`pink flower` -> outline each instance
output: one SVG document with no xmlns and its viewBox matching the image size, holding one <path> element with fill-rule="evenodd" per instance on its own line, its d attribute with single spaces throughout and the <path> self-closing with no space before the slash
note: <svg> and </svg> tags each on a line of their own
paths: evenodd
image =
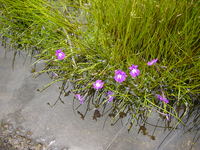
<svg viewBox="0 0 200 150">
<path fill-rule="evenodd" d="M 56 54 L 54 55 L 56 55 L 58 60 L 63 60 L 65 57 L 65 53 L 61 51 L 63 50 L 59 49 L 57 51 L 56 49 Z"/>
<path fill-rule="evenodd" d="M 76 94 L 75 96 L 80 102 L 80 104 L 83 104 L 84 103 L 84 99 L 80 94 Z"/>
<path fill-rule="evenodd" d="M 114 93 L 112 91 L 108 91 L 107 93 L 108 99 L 108 103 L 112 101 L 113 101 L 114 97 L 113 98 Z"/>
<path fill-rule="evenodd" d="M 101 89 L 102 87 L 103 89 L 104 82 L 101 80 L 95 80 L 97 81 L 93 83 L 93 88 L 97 90 Z"/>
<path fill-rule="evenodd" d="M 126 77 L 127 77 L 126 73 L 121 70 L 115 70 L 115 76 L 114 77 L 115 81 L 120 83 L 124 81 L 125 81 Z"/>
<path fill-rule="evenodd" d="M 166 102 L 164 103 L 169 103 L 169 100 L 164 96 L 162 96 L 158 94 L 155 96 L 161 101 Z"/>
<path fill-rule="evenodd" d="M 154 65 L 158 60 L 159 59 L 154 59 L 150 61 L 146 64 L 149 66 Z"/>
<path fill-rule="evenodd" d="M 130 71 L 130 75 L 133 77 L 135 77 L 139 76 L 140 72 L 140 70 L 139 70 L 137 65 L 133 65 L 130 67 L 128 68 L 132 71 Z"/>
</svg>

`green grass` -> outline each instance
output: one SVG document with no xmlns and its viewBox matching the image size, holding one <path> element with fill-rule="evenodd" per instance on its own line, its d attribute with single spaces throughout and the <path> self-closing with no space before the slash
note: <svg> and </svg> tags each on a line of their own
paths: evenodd
<svg viewBox="0 0 200 150">
<path fill-rule="evenodd" d="M 73 1 L 63 0 L 52 1 L 42 0 L 4 0 L 0 0 L 0 11 L 1 15 L 0 20 L 0 33 L 1 37 L 10 39 L 9 44 L 17 50 L 25 50 L 34 56 L 37 60 L 35 64 L 44 59 L 46 65 L 44 69 L 34 74 L 49 73 L 55 72 L 59 76 L 52 78 L 52 82 L 44 87 L 44 89 L 56 82 L 63 81 L 61 89 L 60 95 L 65 95 L 67 91 L 66 85 L 68 80 L 72 84 L 74 89 L 71 92 L 85 95 L 85 103 L 91 111 L 94 107 L 100 110 L 103 108 L 102 114 L 113 116 L 115 121 L 119 118 L 123 118 L 125 113 L 129 118 L 130 124 L 137 122 L 144 124 L 153 111 L 168 114 L 178 122 L 182 122 L 182 118 L 187 115 L 188 111 L 195 107 L 199 108 L 200 82 L 200 75 L 199 71 L 200 65 L 200 17 L 200 13 L 198 8 L 200 1 L 186 0 L 153 0 L 91 0 L 85 1 L 77 0 Z M 128 77 L 123 83 L 119 84 L 113 79 L 115 70 L 120 69 L 127 73 Z M 138 65 L 141 73 L 138 77 L 132 78 L 129 74 L 129 68 L 133 64 Z M 92 87 L 92 83 L 99 79 L 103 80 L 105 84 L 103 89 L 97 92 Z M 160 94 L 164 92 L 166 97 L 170 100 L 169 105 L 155 99 L 155 94 Z M 55 50 L 63 49 L 67 57 L 62 61 L 56 60 Z M 111 103 L 107 104 L 107 98 L 105 94 L 109 89 L 115 93 L 115 100 Z M 154 66 L 147 66 L 147 62 L 157 57 L 159 61 Z M 111 104 L 112 108 L 107 112 L 106 110 Z M 180 109 L 185 110 L 181 113 Z"/>
</svg>

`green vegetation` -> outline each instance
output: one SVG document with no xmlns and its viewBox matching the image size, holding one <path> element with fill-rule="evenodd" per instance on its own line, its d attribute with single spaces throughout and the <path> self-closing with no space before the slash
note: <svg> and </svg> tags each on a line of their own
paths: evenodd
<svg viewBox="0 0 200 150">
<path fill-rule="evenodd" d="M 62 96 L 69 94 L 67 87 L 69 82 L 73 88 L 69 91 L 75 94 L 81 94 L 84 98 L 84 105 L 88 105 L 88 110 L 97 109 L 94 115 L 94 119 L 102 115 L 108 115 L 115 120 L 123 118 L 127 116 L 131 126 L 135 121 L 140 124 L 144 124 L 152 113 L 156 111 L 166 120 L 170 123 L 173 118 L 179 123 L 185 123 L 181 120 L 194 108 L 199 108 L 200 82 L 200 74 L 199 70 L 200 66 L 200 9 L 198 8 L 200 1 L 190 0 L 153 0 L 75 0 L 71 1 L 67 0 L 0 0 L 0 33 L 3 43 L 7 38 L 7 43 L 17 51 L 24 50 L 36 58 L 35 64 L 44 61 L 46 65 L 43 70 L 38 71 L 34 73 L 36 75 L 44 73 L 53 73 L 52 82 L 45 86 L 44 89 L 56 82 L 62 81 L 60 92 L 59 100 L 65 101 Z M 128 76 L 124 82 L 119 83 L 114 80 L 115 70 L 124 70 Z M 134 78 L 129 75 L 129 68 L 132 64 L 137 65 L 140 71 L 140 75 Z M 103 89 L 96 91 L 92 85 L 96 80 L 102 80 L 104 83 Z M 62 49 L 66 56 L 64 60 L 60 60 L 56 59 L 55 50 Z M 107 103 L 108 97 L 105 93 L 109 91 L 114 92 L 114 101 Z M 165 103 L 157 99 L 157 93 L 169 99 L 169 103 Z M 157 58 L 158 62 L 152 66 L 148 66 L 147 62 Z"/>
</svg>

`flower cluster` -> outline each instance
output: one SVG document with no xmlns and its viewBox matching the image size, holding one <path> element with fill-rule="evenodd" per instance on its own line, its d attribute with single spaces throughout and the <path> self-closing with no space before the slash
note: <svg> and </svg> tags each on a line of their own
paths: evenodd
<svg viewBox="0 0 200 150">
<path fill-rule="evenodd" d="M 119 69 L 117 70 L 115 70 L 114 80 L 119 83 L 121 83 L 125 81 L 127 77 L 126 73 L 123 71 Z M 129 67 L 130 73 L 130 75 L 134 78 L 140 75 L 140 70 L 138 69 L 138 65 L 134 65 L 134 64 Z M 93 84 L 93 88 L 97 90 L 99 90 L 103 88 L 104 84 L 105 83 L 101 80 L 96 80 Z M 54 55 L 56 55 L 58 60 L 63 60 L 65 58 L 65 54 L 61 49 L 57 49 L 59 50 L 56 50 L 56 54 Z M 114 93 L 112 91 L 108 91 L 107 93 L 108 101 L 109 102 L 113 101 L 114 97 L 113 98 Z M 166 102 L 164 103 L 169 103 L 169 100 L 164 96 L 162 96 L 158 94 L 155 96 L 161 101 Z M 80 102 L 82 104 L 84 103 L 84 99 L 80 94 L 76 94 L 75 96 Z M 149 66 L 154 65 L 158 60 L 159 59 L 154 59 L 150 61 L 146 64 Z"/>
</svg>

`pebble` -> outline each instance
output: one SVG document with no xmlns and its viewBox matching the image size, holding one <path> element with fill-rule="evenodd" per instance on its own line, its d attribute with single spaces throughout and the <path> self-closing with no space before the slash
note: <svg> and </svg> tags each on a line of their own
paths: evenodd
<svg viewBox="0 0 200 150">
<path fill-rule="evenodd" d="M 34 134 L 30 131 L 26 131 L 23 127 L 20 126 L 15 128 L 13 124 L 4 121 L 0 121 L 0 150 L 60 150 L 54 146 L 55 140 L 51 141 L 49 145 L 47 142 L 48 141 L 41 142 L 41 140 L 39 139 L 35 139 L 31 137 Z M 65 148 L 64 148 L 63 150 L 69 150 Z"/>
</svg>

